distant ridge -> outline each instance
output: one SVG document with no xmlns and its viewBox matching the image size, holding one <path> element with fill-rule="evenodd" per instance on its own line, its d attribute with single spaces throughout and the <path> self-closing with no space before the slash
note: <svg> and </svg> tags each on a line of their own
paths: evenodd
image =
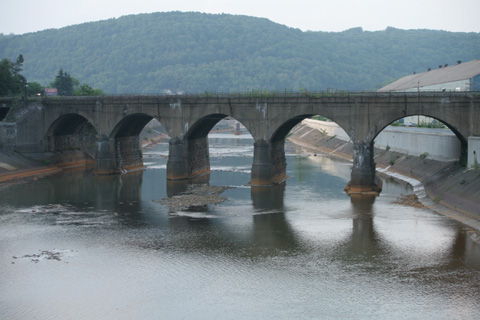
<svg viewBox="0 0 480 320">
<path fill-rule="evenodd" d="M 232 92 L 256 90 L 297 91 L 301 90 L 322 91 L 331 89 L 342 90 L 375 90 L 398 78 L 442 64 L 454 64 L 458 60 L 467 61 L 480 59 L 480 34 L 425 30 L 402 30 L 388 27 L 385 31 L 371 32 L 356 28 L 340 32 L 305 32 L 272 22 L 264 18 L 223 14 L 208 14 L 192 12 L 167 12 L 124 16 L 119 18 L 87 23 L 21 35 L 0 35 L 0 58 L 9 58 L 13 60 L 21 53 L 25 59 L 23 74 L 31 81 L 36 81 L 44 85 L 51 82 L 61 67 L 80 81 L 111 94 L 130 93 L 162 93 L 166 90 L 187 92 Z"/>
</svg>

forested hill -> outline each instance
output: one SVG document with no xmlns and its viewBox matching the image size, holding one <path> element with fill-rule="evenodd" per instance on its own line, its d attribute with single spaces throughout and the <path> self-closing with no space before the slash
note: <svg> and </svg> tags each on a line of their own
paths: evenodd
<svg viewBox="0 0 480 320">
<path fill-rule="evenodd" d="M 260 18 L 222 14 L 218 15 L 195 13 L 170 12 L 164 13 L 142 14 L 19 35 L 0 35 L 0 58 L 10 58 L 13 62 L 20 53 L 25 58 L 23 74 L 29 82 L 36 81 L 43 85 L 49 85 L 61 67 L 79 81 L 111 93 L 159 93 L 167 89 L 189 93 L 209 91 L 226 92 L 257 90 L 299 90 L 320 91 L 329 89 L 352 90 L 367 90 L 379 88 L 386 83 L 403 76 L 445 64 L 455 64 L 457 60 L 467 61 L 480 58 L 480 33 L 457 33 L 427 30 L 401 30 L 389 27 L 385 31 L 368 32 L 358 28 L 336 33 L 324 32 L 304 32 Z"/>
</svg>

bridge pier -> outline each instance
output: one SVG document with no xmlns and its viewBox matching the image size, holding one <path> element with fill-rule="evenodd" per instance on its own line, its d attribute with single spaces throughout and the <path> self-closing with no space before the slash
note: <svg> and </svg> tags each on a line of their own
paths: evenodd
<svg viewBox="0 0 480 320">
<path fill-rule="evenodd" d="M 113 139 L 104 136 L 97 139 L 97 147 L 95 153 L 95 175 L 103 175 L 114 174 L 122 172 L 129 172 L 138 170 L 139 168 L 143 169 L 143 158 L 140 144 L 138 136 L 131 136 L 117 137 Z"/>
<path fill-rule="evenodd" d="M 134 136 L 124 136 L 115 138 L 115 169 L 124 172 L 128 172 L 140 170 L 144 169 L 143 161 L 143 157 L 141 147 L 139 140 L 139 136 L 132 135 Z"/>
<path fill-rule="evenodd" d="M 177 180 L 190 179 L 210 173 L 209 151 L 208 138 L 207 136 L 203 137 L 200 137 L 189 139 L 172 138 L 169 143 L 169 155 L 167 165 L 167 180 Z"/>
<path fill-rule="evenodd" d="M 188 174 L 187 157 L 186 152 L 184 149 L 184 144 L 182 139 L 176 138 L 172 138 L 169 142 L 169 152 L 167 164 L 167 180 L 177 180 L 188 179 Z"/>
<path fill-rule="evenodd" d="M 263 140 L 259 140 L 254 142 L 254 156 L 251 173 L 251 186 L 263 186 L 276 184 L 280 183 L 286 179 L 286 162 L 284 148 L 285 140 L 279 140 L 268 142 Z"/>
<path fill-rule="evenodd" d="M 350 181 L 345 188 L 345 192 L 350 195 L 357 194 L 373 194 L 378 195 L 382 189 L 382 181 L 375 175 L 375 163 L 373 158 L 374 152 L 374 141 L 354 141 L 353 152 L 353 163 Z"/>
</svg>

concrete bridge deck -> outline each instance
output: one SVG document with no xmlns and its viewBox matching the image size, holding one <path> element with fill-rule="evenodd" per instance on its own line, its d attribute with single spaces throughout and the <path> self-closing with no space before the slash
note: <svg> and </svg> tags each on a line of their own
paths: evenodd
<svg viewBox="0 0 480 320">
<path fill-rule="evenodd" d="M 473 166 L 480 150 L 480 92 L 442 92 L 392 93 L 364 92 L 360 93 L 278 94 L 244 94 L 153 96 L 48 97 L 21 102 L 8 98 L 0 98 L 0 106 L 12 109 L 7 116 L 16 122 L 14 149 L 20 152 L 45 153 L 73 150 L 83 150 L 95 160 L 95 169 L 98 174 L 110 174 L 142 166 L 143 162 L 138 136 L 148 122 L 155 118 L 165 127 L 170 138 L 169 158 L 167 166 L 167 176 L 168 180 L 189 179 L 207 173 L 210 169 L 207 135 L 216 123 L 226 117 L 234 118 L 245 126 L 254 139 L 254 156 L 251 181 L 252 185 L 267 185 L 283 180 L 285 172 L 284 140 L 291 129 L 303 119 L 316 115 L 324 116 L 337 123 L 350 137 L 354 145 L 354 161 L 348 191 L 352 193 L 363 192 L 379 192 L 379 187 L 375 175 L 375 164 L 373 160 L 373 145 L 375 137 L 389 124 L 406 116 L 421 115 L 432 117 L 446 124 L 461 141 L 462 157 L 469 159 L 469 164 Z"/>
</svg>

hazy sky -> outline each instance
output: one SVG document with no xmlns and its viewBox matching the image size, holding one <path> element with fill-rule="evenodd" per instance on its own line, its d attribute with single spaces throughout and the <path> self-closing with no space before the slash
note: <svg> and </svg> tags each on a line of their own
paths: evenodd
<svg viewBox="0 0 480 320">
<path fill-rule="evenodd" d="M 275 22 L 303 30 L 320 31 L 341 31 L 355 27 L 361 27 L 365 30 L 383 30 L 388 26 L 403 29 L 428 29 L 469 32 L 480 32 L 480 0 L 327 0 L 167 0 L 4 0 L 0 0 L 0 34 L 20 34 L 52 28 L 58 28 L 79 23 L 102 20 L 131 14 L 172 11 L 196 11 L 200 12 L 237 14 L 268 18 Z"/>
</svg>

